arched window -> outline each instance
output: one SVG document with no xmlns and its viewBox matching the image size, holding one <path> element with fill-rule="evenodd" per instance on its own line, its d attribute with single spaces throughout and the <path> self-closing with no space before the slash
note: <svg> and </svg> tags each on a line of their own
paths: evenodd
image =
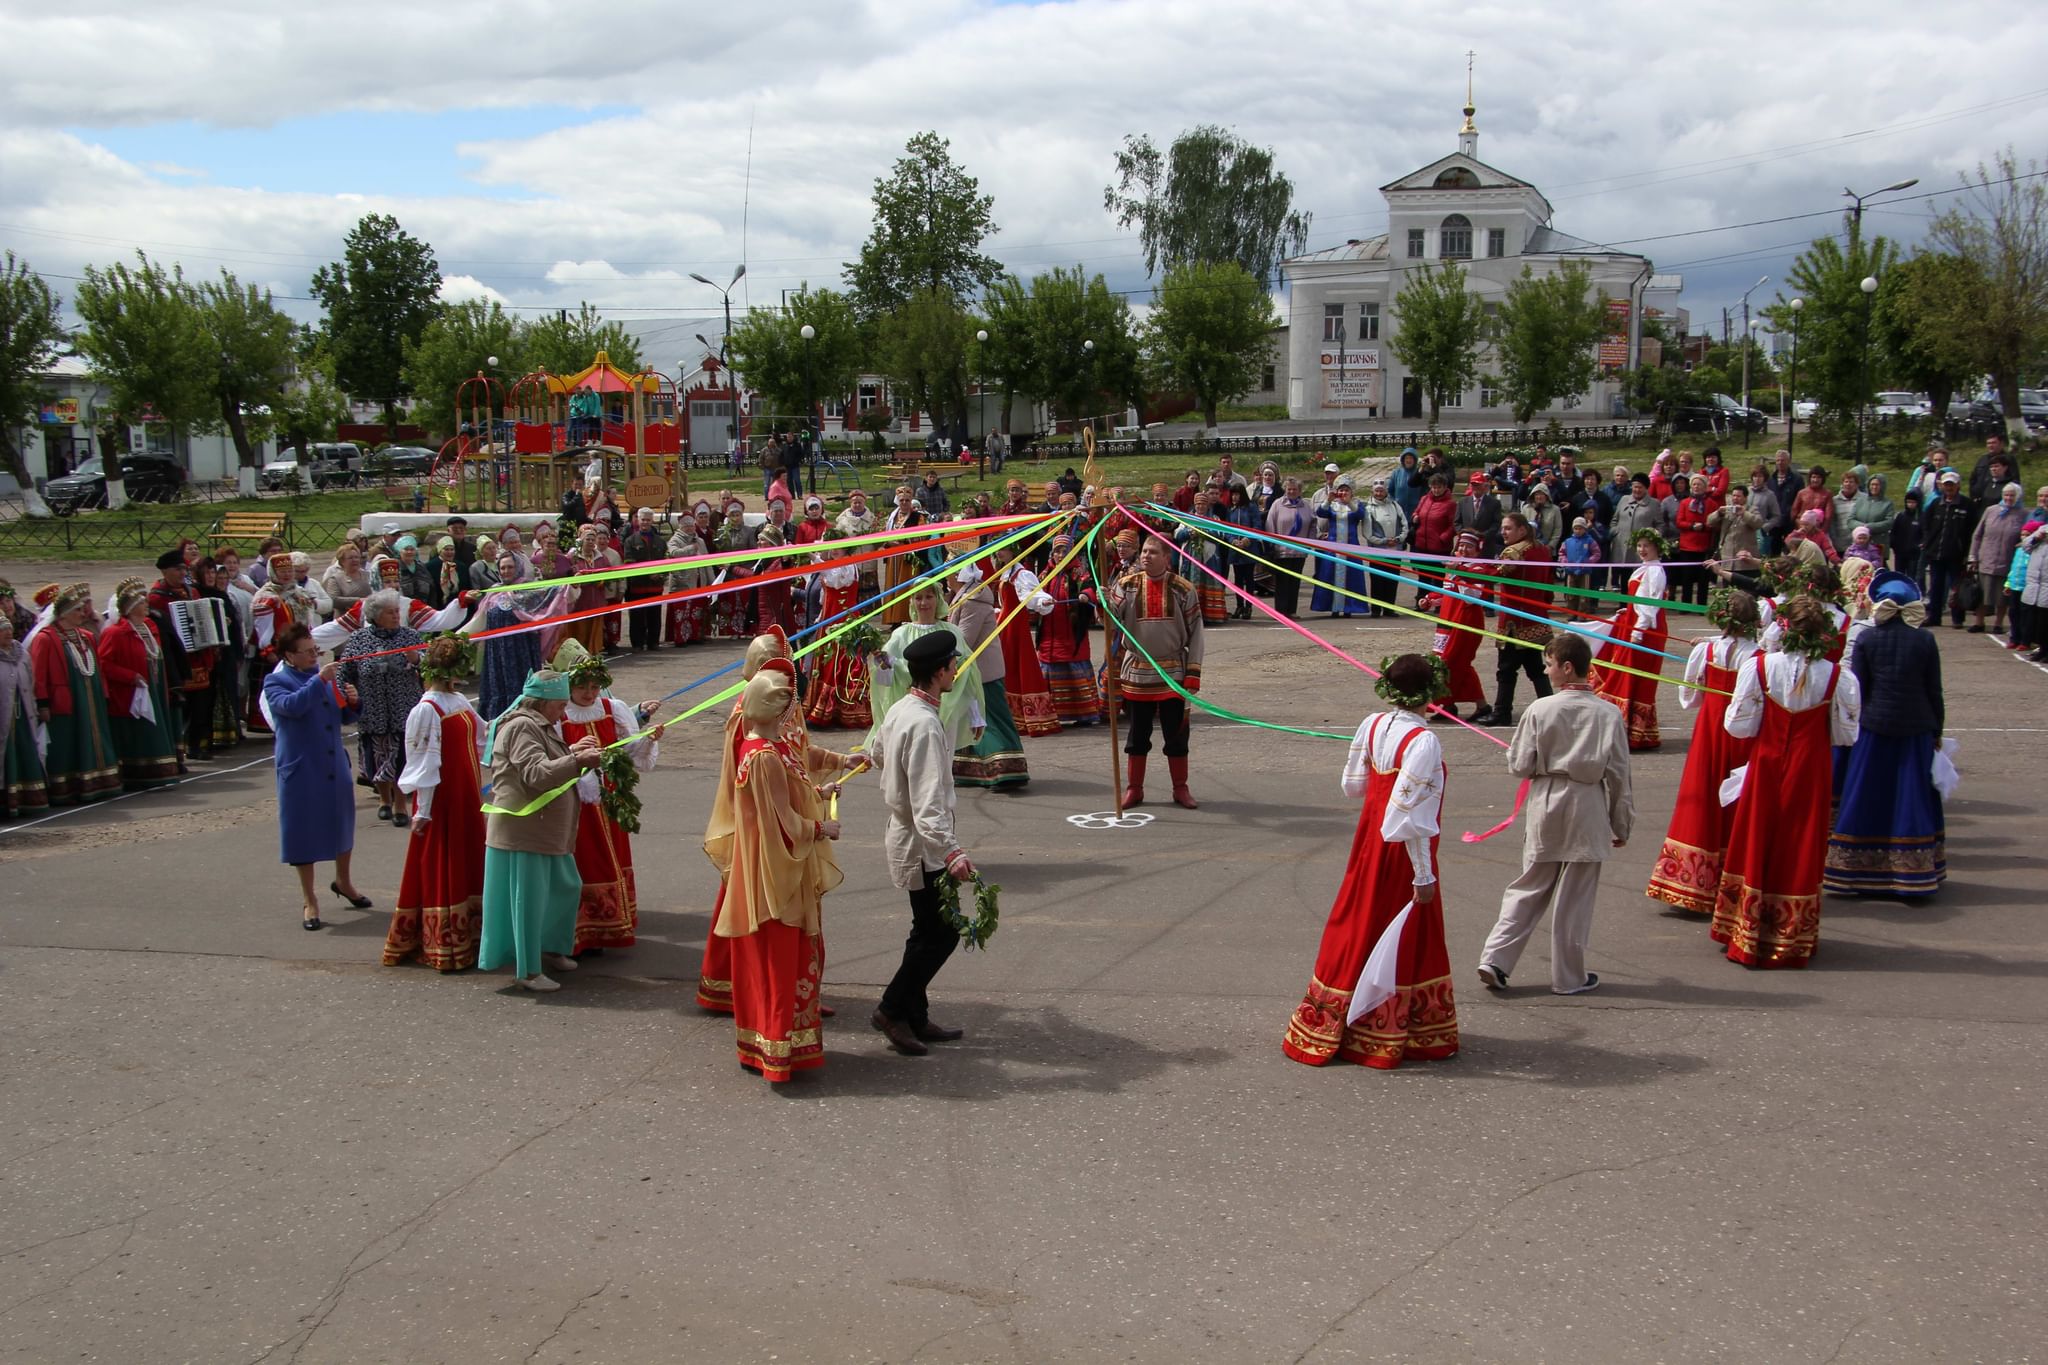
<svg viewBox="0 0 2048 1365">
<path fill-rule="evenodd" d="M 1443 220 L 1440 230 L 1440 257 L 1444 259 L 1470 259 L 1472 255 L 1473 231 L 1469 220 L 1461 214 L 1451 214 Z"/>
<path fill-rule="evenodd" d="M 1479 188 L 1479 180 L 1475 173 L 1468 168 L 1459 166 L 1448 168 L 1439 174 L 1433 184 L 1433 188 Z"/>
</svg>

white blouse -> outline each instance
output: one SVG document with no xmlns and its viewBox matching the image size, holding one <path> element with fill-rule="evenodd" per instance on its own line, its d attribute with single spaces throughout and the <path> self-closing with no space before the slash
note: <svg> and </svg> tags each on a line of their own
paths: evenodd
<svg viewBox="0 0 2048 1365">
<path fill-rule="evenodd" d="M 1048 615 L 1056 604 L 1055 600 L 1042 590 L 1040 579 L 1033 571 L 1020 565 L 1013 565 L 997 576 L 1011 581 L 1019 599 L 1025 609 L 1038 616 Z"/>
<path fill-rule="evenodd" d="M 641 728 L 635 709 L 607 695 L 601 695 L 595 704 L 585 707 L 571 702 L 564 714 L 564 720 L 581 724 L 593 724 L 609 713 L 620 738 L 626 738 Z M 655 768 L 658 757 L 659 741 L 644 736 L 624 746 L 637 770 L 644 773 Z M 585 804 L 595 804 L 601 799 L 602 787 L 599 773 L 595 769 L 582 772 L 577 781 L 578 797 Z"/>
<path fill-rule="evenodd" d="M 1632 596 L 1659 599 L 1667 596 L 1667 574 L 1662 562 L 1642 563 L 1629 578 L 1629 590 Z M 1661 623 L 1662 607 L 1637 602 L 1632 604 L 1635 631 L 1654 629 Z"/>
<path fill-rule="evenodd" d="M 1859 731 L 1861 692 L 1855 675 L 1824 659 L 1816 660 L 1780 652 L 1765 655 L 1765 682 L 1760 684 L 1755 666 L 1742 668 L 1723 723 L 1727 734 L 1737 738 L 1754 738 L 1760 731 L 1768 686 L 1768 698 L 1794 714 L 1809 711 L 1821 705 L 1831 679 L 1840 672 L 1833 699 L 1830 720 L 1831 744 L 1841 747 L 1855 744 Z"/>
<path fill-rule="evenodd" d="M 416 819 L 430 818 L 435 793 L 440 782 L 443 720 L 445 716 L 474 710 L 462 694 L 428 691 L 409 713 L 404 736 L 405 765 L 396 784 L 401 792 L 416 795 Z M 480 724 L 472 727 L 472 738 L 480 761 L 484 728 Z"/>
<path fill-rule="evenodd" d="M 1678 698 L 1681 708 L 1690 709 L 1699 705 L 1704 696 L 1704 675 L 1709 663 L 1724 670 L 1737 671 L 1752 661 L 1759 647 L 1756 641 L 1743 637 L 1725 634 L 1700 641 L 1694 645 L 1686 663 Z"/>
<path fill-rule="evenodd" d="M 1399 775 L 1390 794 L 1379 831 L 1383 841 L 1402 844 L 1408 853 L 1417 886 L 1436 881 L 1428 842 L 1440 833 L 1440 811 L 1445 788 L 1441 742 L 1416 715 L 1402 710 L 1370 715 L 1359 727 L 1349 749 L 1341 783 L 1344 794 L 1355 799 L 1365 796 L 1370 769 L 1389 771 L 1404 739 L 1412 731 L 1421 731 L 1400 762 Z"/>
</svg>

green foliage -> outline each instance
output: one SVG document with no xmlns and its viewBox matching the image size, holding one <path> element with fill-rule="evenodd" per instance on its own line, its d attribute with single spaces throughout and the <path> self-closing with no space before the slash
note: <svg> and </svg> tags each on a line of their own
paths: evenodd
<svg viewBox="0 0 2048 1365">
<path fill-rule="evenodd" d="M 1596 371 L 1596 345 L 1608 331 L 1605 293 L 1592 290 L 1590 269 L 1582 262 L 1569 261 L 1555 274 L 1539 277 L 1525 264 L 1518 278 L 1511 282 L 1493 330 L 1494 349 L 1499 368 L 1498 383 L 1518 425 L 1526 425 L 1536 412 L 1589 389 Z M 1402 332 L 1412 326 L 1403 292 Z"/>
<path fill-rule="evenodd" d="M 1975 327 L 1958 327 L 1957 308 L 1977 291 L 1980 274 L 1968 259 L 1948 253 L 1922 252 L 1893 266 L 1882 278 L 1874 301 L 1873 340 L 1888 360 L 1887 373 L 1903 385 L 1928 395 L 1936 418 L 1944 417 L 1952 395 L 1967 383 L 1974 369 L 1973 342 Z"/>
<path fill-rule="evenodd" d="M 1940 318 L 1947 343 L 1966 353 L 1972 368 L 1992 376 L 2010 428 L 2019 424 L 2018 392 L 2030 367 L 2041 365 L 2048 342 L 2048 182 L 2040 165 L 2030 160 L 2023 169 L 2010 147 L 1988 168 L 1980 163 L 1974 177 L 1962 177 L 1970 192 L 1964 202 L 1936 217 L 1929 232 L 1932 244 L 1967 263 L 1970 273 L 1954 277 L 1960 288 Z"/>
<path fill-rule="evenodd" d="M 791 293 L 786 311 L 755 307 L 736 322 L 726 343 L 730 356 L 751 387 L 765 395 L 770 412 L 781 414 L 805 412 L 810 399 L 845 398 L 853 392 L 862 368 L 864 345 L 850 297 L 829 288 L 810 289 L 808 285 Z M 807 344 L 800 335 L 802 326 L 811 325 L 816 335 Z"/>
<path fill-rule="evenodd" d="M 1388 345 L 1421 384 L 1429 400 L 1429 427 L 1436 428 L 1443 403 L 1450 395 L 1471 386 L 1477 378 L 1477 350 L 1485 324 L 1480 301 L 1466 291 L 1464 270 L 1453 265 L 1418 268 L 1396 298 L 1398 325 Z"/>
<path fill-rule="evenodd" d="M 943 289 L 920 289 L 880 321 L 877 328 L 876 355 L 878 366 L 913 408 L 928 413 L 942 431 L 950 428 L 955 418 L 964 415 L 966 404 L 966 360 L 975 322 L 950 292 Z"/>
<path fill-rule="evenodd" d="M 1638 367 L 1625 375 L 1626 397 L 1632 411 L 1645 415 L 1663 413 L 1673 407 L 1698 403 L 1707 399 L 1709 392 L 1697 377 L 1698 371 L 1688 374 L 1679 363 L 1654 367 Z M 1666 354 L 1677 355 L 1675 347 Z"/>
<path fill-rule="evenodd" d="M 1216 422 L 1276 422 L 1288 420 L 1289 412 L 1285 404 L 1259 404 L 1243 405 L 1223 404 L 1216 413 Z M 1165 419 L 1168 425 L 1208 424 L 1205 415 L 1199 411 L 1190 411 Z"/>
<path fill-rule="evenodd" d="M 1018 387 L 1044 395 L 1069 418 L 1078 421 L 1100 415 L 1106 403 L 1119 406 L 1143 402 L 1143 377 L 1140 351 L 1125 299 L 1109 290 L 1102 275 L 1086 276 L 1078 265 L 1071 270 L 1061 267 L 1034 277 L 1030 286 L 1030 352 L 1035 362 L 1031 374 L 1014 377 Z"/>
<path fill-rule="evenodd" d="M 405 384 L 416 395 L 415 418 L 431 431 L 450 432 L 457 427 L 456 396 L 460 385 L 481 372 L 503 383 L 534 368 L 521 323 L 497 302 L 472 299 L 446 307 L 423 331 L 417 341 L 404 345 Z M 500 361 L 495 371 L 488 364 L 493 355 Z M 590 363 L 587 357 L 575 370 Z"/>
<path fill-rule="evenodd" d="M 558 376 L 576 374 L 591 365 L 600 351 L 605 353 L 610 364 L 630 374 L 641 371 L 642 360 L 637 343 L 619 322 L 607 322 L 599 311 L 585 301 L 575 313 L 547 314 L 518 325 L 521 365 L 516 371 L 506 368 L 501 373 L 520 374 L 541 369 Z"/>
<path fill-rule="evenodd" d="M 1792 264 L 1785 281 L 1805 303 L 1796 317 L 1797 378 L 1800 394 L 1817 400 L 1824 420 L 1838 420 L 1860 410 L 1869 400 L 1872 387 L 1866 380 L 1866 361 L 1873 376 L 1879 370 L 1877 355 L 1865 348 L 1875 335 L 1870 331 L 1871 305 L 1859 286 L 1865 276 L 1883 276 L 1897 255 L 1891 243 L 1879 236 L 1866 242 L 1852 232 L 1847 246 L 1833 237 L 1819 238 Z M 1796 316 L 1783 295 L 1765 313 L 1776 329 L 1794 335 Z"/>
<path fill-rule="evenodd" d="M 301 346 L 297 370 L 298 382 L 287 387 L 279 401 L 273 404 L 269 430 L 283 443 L 304 452 L 309 443 L 332 439 L 338 426 L 349 414 L 347 398 L 332 378 L 333 361 L 318 342 Z"/>
<path fill-rule="evenodd" d="M 1104 189 L 1104 208 L 1114 213 L 1120 228 L 1138 224 L 1149 274 L 1187 264 L 1238 264 L 1262 289 L 1274 276 L 1281 257 L 1305 249 L 1311 215 L 1292 209 L 1293 187 L 1286 176 L 1275 171 L 1271 149 L 1253 147 L 1227 128 L 1202 124 L 1177 136 L 1164 158 L 1148 135 L 1128 135 L 1116 157 L 1117 183 Z"/>
<path fill-rule="evenodd" d="M 1255 389 L 1271 350 L 1271 330 L 1276 324 L 1265 289 L 1242 265 L 1229 261 L 1211 264 L 1195 261 L 1168 267 L 1155 308 L 1147 323 L 1142 342 L 1148 374 L 1160 387 L 1194 393 L 1208 426 L 1215 427 L 1222 402 Z"/>
<path fill-rule="evenodd" d="M 388 430 L 396 434 L 398 401 L 412 392 L 405 379 L 405 346 L 417 343 L 429 323 L 441 312 L 438 265 L 430 245 L 405 233 L 394 217 L 372 214 L 361 219 L 344 240 L 344 260 L 321 267 L 312 278 L 311 289 L 326 311 L 324 330 L 335 362 L 337 380 L 346 392 L 384 406 Z"/>
<path fill-rule="evenodd" d="M 208 359 L 212 342 L 194 292 L 176 265 L 167 270 L 138 251 L 136 266 L 87 267 L 74 303 L 86 326 L 77 343 L 96 375 L 111 390 L 110 412 L 129 424 L 149 413 L 182 435 L 215 419 L 215 365 Z"/>
<path fill-rule="evenodd" d="M 944 293 L 958 299 L 970 297 L 1001 274 L 1001 263 L 980 253 L 983 240 L 997 231 L 992 219 L 992 196 L 980 195 L 977 180 L 952 161 L 949 141 L 930 131 L 912 136 L 889 177 L 874 181 L 874 218 L 870 235 L 845 273 L 862 320 L 871 322 L 902 306 L 920 292 Z"/>
<path fill-rule="evenodd" d="M 259 409 L 273 413 L 283 402 L 292 377 L 299 328 L 274 305 L 270 291 L 243 284 L 223 268 L 220 279 L 198 286 L 194 297 L 214 354 L 219 358 L 211 386 L 219 424 L 228 431 L 242 468 L 260 464 L 255 443 L 266 424 L 255 416 Z"/>
<path fill-rule="evenodd" d="M 1010 431 L 1012 395 L 1021 387 L 1031 387 L 1040 371 L 1034 323 L 1034 305 L 1030 289 L 1015 274 L 1005 274 L 985 288 L 982 299 L 989 342 L 975 346 L 976 377 L 985 377 L 1001 395 L 1000 429 Z"/>
<path fill-rule="evenodd" d="M 32 484 L 16 442 L 17 427 L 35 422 L 44 393 L 41 377 L 54 361 L 64 335 L 55 294 L 38 274 L 9 250 L 0 271 L 0 457 L 21 488 Z"/>
</svg>

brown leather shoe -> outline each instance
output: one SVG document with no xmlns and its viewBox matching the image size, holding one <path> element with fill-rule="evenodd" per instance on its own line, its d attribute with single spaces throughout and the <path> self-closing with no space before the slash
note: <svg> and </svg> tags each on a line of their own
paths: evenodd
<svg viewBox="0 0 2048 1365">
<path fill-rule="evenodd" d="M 964 1030 L 937 1026 L 928 1021 L 912 1025 L 912 1030 L 918 1040 L 926 1043 L 958 1041 L 964 1037 Z"/>
<path fill-rule="evenodd" d="M 928 1054 L 928 1048 L 920 1041 L 907 1024 L 889 1018 L 878 1008 L 871 1017 L 871 1025 L 886 1037 L 894 1050 L 903 1055 L 920 1056 Z"/>
</svg>

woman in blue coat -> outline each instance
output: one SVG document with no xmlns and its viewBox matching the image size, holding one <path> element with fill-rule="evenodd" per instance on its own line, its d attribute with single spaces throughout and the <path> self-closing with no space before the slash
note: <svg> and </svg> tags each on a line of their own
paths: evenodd
<svg viewBox="0 0 2048 1365">
<path fill-rule="evenodd" d="M 1313 613 L 1329 612 L 1331 616 L 1366 615 L 1370 609 L 1362 560 L 1350 559 L 1340 566 L 1326 559 L 1317 560 L 1315 571 L 1316 586 L 1312 595 L 1310 608 Z M 1361 524 L 1364 516 L 1363 508 L 1354 501 L 1352 484 L 1348 478 L 1339 478 L 1331 501 L 1316 508 L 1320 540 L 1335 545 L 1357 547 L 1362 544 Z"/>
<path fill-rule="evenodd" d="M 281 860 L 297 869 L 302 893 L 302 928 L 322 929 L 315 889 L 315 867 L 320 862 L 333 861 L 336 875 L 329 888 L 357 909 L 368 909 L 373 902 L 357 893 L 350 872 L 355 822 L 352 772 L 342 739 L 341 727 L 358 703 L 355 689 L 335 683 L 338 664 L 318 665 L 318 649 L 305 625 L 295 624 L 280 634 L 277 644 L 281 664 L 266 677 L 263 688 L 264 709 L 275 731 L 275 766 L 281 840 Z"/>
</svg>

